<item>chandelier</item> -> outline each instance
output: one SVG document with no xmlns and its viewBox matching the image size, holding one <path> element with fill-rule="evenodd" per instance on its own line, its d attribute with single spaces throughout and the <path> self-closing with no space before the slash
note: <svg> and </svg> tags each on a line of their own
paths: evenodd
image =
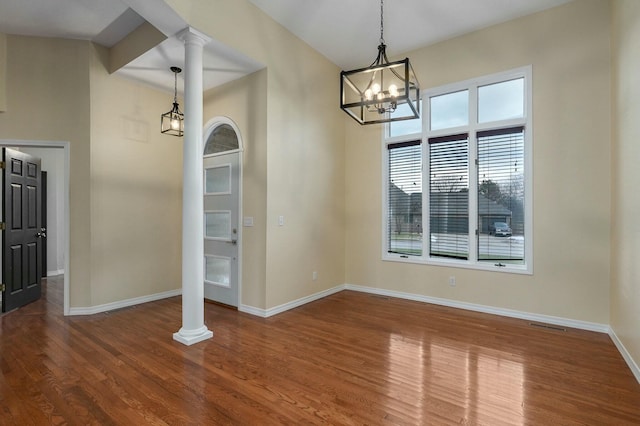
<svg viewBox="0 0 640 426">
<path fill-rule="evenodd" d="M 386 47 L 384 39 L 383 0 L 380 1 L 380 40 L 377 57 L 369 67 L 348 71 L 342 71 L 340 83 L 341 97 L 340 107 L 360 124 L 372 124 L 420 118 L 420 93 L 419 84 L 408 58 L 390 63 L 386 54 Z"/>
<path fill-rule="evenodd" d="M 173 106 L 171 110 L 161 115 L 161 133 L 165 133 L 171 135 L 179 137 L 183 136 L 184 130 L 184 114 L 179 109 L 179 105 L 177 101 L 177 74 L 181 72 L 181 68 L 173 66 L 169 69 L 174 73 L 174 95 Z"/>
</svg>

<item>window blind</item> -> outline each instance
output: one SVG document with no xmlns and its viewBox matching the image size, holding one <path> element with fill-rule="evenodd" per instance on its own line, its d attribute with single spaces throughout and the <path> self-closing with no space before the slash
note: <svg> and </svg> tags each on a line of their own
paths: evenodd
<svg viewBox="0 0 640 426">
<path fill-rule="evenodd" d="M 407 142 L 388 144 L 388 174 L 389 178 L 388 189 L 387 252 L 396 253 L 407 256 L 412 255 L 418 256 L 422 255 L 422 157 L 421 140 Z"/>
<path fill-rule="evenodd" d="M 429 138 L 429 145 L 430 157 L 429 166 L 430 177 L 429 181 L 430 189 L 429 198 L 430 210 L 430 255 L 464 259 L 468 259 L 469 246 L 468 242 L 469 190 L 469 174 L 468 133 L 443 137 Z"/>
<path fill-rule="evenodd" d="M 519 127 L 479 132 L 477 133 L 478 144 L 478 260 L 522 264 L 524 260 L 524 202 L 525 198 L 524 187 L 524 127 Z"/>
</svg>

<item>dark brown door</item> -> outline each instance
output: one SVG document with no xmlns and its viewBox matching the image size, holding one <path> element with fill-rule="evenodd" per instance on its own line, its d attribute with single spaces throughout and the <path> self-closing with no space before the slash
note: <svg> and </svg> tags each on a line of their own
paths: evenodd
<svg viewBox="0 0 640 426">
<path fill-rule="evenodd" d="M 42 276 L 47 276 L 48 267 L 47 262 L 47 239 L 45 230 L 47 229 L 47 187 L 48 183 L 47 178 L 47 172 L 42 170 L 41 175 L 41 183 L 40 187 L 41 191 L 41 207 L 40 211 L 42 236 L 41 239 L 41 246 L 42 266 L 41 268 Z"/>
<path fill-rule="evenodd" d="M 5 285 L 2 300 L 2 311 L 6 312 L 25 305 L 38 299 L 41 294 L 42 262 L 42 237 L 45 231 L 41 226 L 41 181 L 41 164 L 39 158 L 7 148 L 3 148 L 3 212 L 4 222 L 2 258 L 2 281 Z"/>
</svg>

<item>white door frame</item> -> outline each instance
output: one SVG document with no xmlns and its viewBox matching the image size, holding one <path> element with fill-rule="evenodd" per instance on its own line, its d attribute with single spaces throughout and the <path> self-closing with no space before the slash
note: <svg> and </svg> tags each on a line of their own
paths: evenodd
<svg viewBox="0 0 640 426">
<path fill-rule="evenodd" d="M 221 125 L 226 124 L 232 127 L 236 134 L 238 139 L 238 149 L 226 151 L 206 156 L 209 157 L 238 153 L 239 180 L 238 201 L 238 235 L 237 239 L 238 243 L 238 258 L 237 265 L 238 269 L 237 274 L 238 284 L 237 288 L 238 294 L 238 310 L 243 305 L 242 296 L 242 278 L 243 248 L 243 222 L 242 218 L 243 206 L 243 157 L 244 145 L 242 135 L 238 127 L 234 121 L 225 116 L 216 116 L 208 121 L 204 126 L 202 153 L 204 159 L 204 148 L 209 137 L 215 129 Z M 201 237 L 204 239 L 204 235 Z"/>
<path fill-rule="evenodd" d="M 62 190 L 63 191 L 64 215 L 64 236 L 65 240 L 64 245 L 64 281 L 63 314 L 67 317 L 70 313 L 70 275 L 69 262 L 70 258 L 69 254 L 70 248 L 70 229 L 69 186 L 70 154 L 70 142 L 66 141 L 27 140 L 26 140 L 0 139 L 0 146 L 5 147 L 23 147 L 46 148 L 62 148 L 64 153 L 64 182 Z"/>
</svg>

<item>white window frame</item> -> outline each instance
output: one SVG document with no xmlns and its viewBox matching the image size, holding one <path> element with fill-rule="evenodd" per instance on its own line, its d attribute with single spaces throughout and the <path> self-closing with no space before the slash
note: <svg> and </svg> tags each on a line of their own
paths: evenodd
<svg viewBox="0 0 640 426">
<path fill-rule="evenodd" d="M 476 78 L 423 91 L 422 132 L 394 137 L 389 137 L 388 124 L 382 129 L 382 186 L 384 195 L 382 199 L 382 260 L 502 272 L 533 275 L 533 144 L 532 121 L 532 66 L 529 65 L 507 71 Z M 476 231 L 478 227 L 477 200 L 478 177 L 476 161 L 477 156 L 477 133 L 484 130 L 503 129 L 524 126 L 525 198 L 524 265 L 506 264 L 499 266 L 491 262 L 479 261 Z M 429 191 L 429 138 L 456 134 L 469 133 L 469 258 L 465 260 L 429 256 L 429 239 L 430 234 Z M 423 212 L 422 216 L 423 248 L 421 257 L 387 252 L 389 203 L 388 184 L 388 144 L 417 140 L 422 140 L 423 168 Z M 479 87 L 511 80 L 524 77 L 524 112 L 521 118 L 478 123 L 478 100 L 477 96 Z M 441 95 L 469 89 L 469 121 L 467 126 L 430 131 L 430 98 Z"/>
</svg>

